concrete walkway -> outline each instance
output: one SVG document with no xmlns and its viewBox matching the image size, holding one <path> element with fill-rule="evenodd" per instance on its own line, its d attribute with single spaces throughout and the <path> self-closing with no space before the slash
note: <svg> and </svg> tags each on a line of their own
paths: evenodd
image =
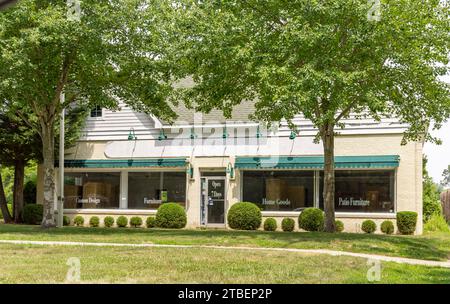
<svg viewBox="0 0 450 304">
<path fill-rule="evenodd" d="M 142 244 L 112 243 L 82 242 L 47 241 L 10 240 L 0 240 L 0 244 L 33 245 L 62 246 L 83 246 L 106 247 L 129 247 L 152 248 L 201 248 L 210 249 L 233 250 L 262 251 L 273 251 L 288 252 L 308 254 L 322 254 L 334 256 L 348 256 L 382 261 L 425 266 L 450 268 L 450 261 L 435 261 L 395 257 L 371 254 L 357 253 L 324 249 L 306 249 L 284 248 L 256 247 L 221 246 L 205 245 L 178 245 L 150 244 L 146 243 Z"/>
</svg>

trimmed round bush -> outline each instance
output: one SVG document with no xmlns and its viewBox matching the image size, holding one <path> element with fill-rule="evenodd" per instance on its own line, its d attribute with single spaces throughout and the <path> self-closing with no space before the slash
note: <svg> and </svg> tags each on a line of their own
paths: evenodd
<svg viewBox="0 0 450 304">
<path fill-rule="evenodd" d="M 300 228 L 307 231 L 322 231 L 324 227 L 324 215 L 323 211 L 318 208 L 307 208 L 303 210 L 299 216 L 298 220 Z"/>
<path fill-rule="evenodd" d="M 100 223 L 100 221 L 99 217 L 95 216 L 91 217 L 89 221 L 89 225 L 92 227 L 98 227 Z"/>
<path fill-rule="evenodd" d="M 386 221 L 383 221 L 380 228 L 382 232 L 389 235 L 393 233 L 394 233 L 394 223 L 393 225 L 392 221 L 384 220 Z"/>
<path fill-rule="evenodd" d="M 367 220 L 363 221 L 361 228 L 365 233 L 372 233 L 376 231 L 376 227 L 377 227 L 375 222 L 371 220 Z"/>
<path fill-rule="evenodd" d="M 232 229 L 245 230 L 255 230 L 259 228 L 261 224 L 262 220 L 262 216 L 260 208 L 256 205 L 252 203 L 248 202 L 240 202 L 231 206 L 228 212 L 227 221 L 228 219 L 228 224 Z"/>
<path fill-rule="evenodd" d="M 295 220 L 291 218 L 285 218 L 282 220 L 281 227 L 282 225 L 282 230 L 286 232 L 292 232 L 295 228 Z"/>
<path fill-rule="evenodd" d="M 35 204 L 29 204 L 24 206 L 23 213 L 22 215 L 24 223 L 32 225 L 37 225 L 41 224 L 43 217 L 43 205 Z"/>
<path fill-rule="evenodd" d="M 135 228 L 141 227 L 143 222 L 142 218 L 140 217 L 132 217 L 130 220 L 130 226 L 131 226 Z"/>
<path fill-rule="evenodd" d="M 113 226 L 115 221 L 113 217 L 112 216 L 108 216 L 104 218 L 104 226 L 108 228 Z"/>
<path fill-rule="evenodd" d="M 67 216 L 63 216 L 63 225 L 66 226 L 70 226 L 70 224 L 71 222 L 69 217 Z"/>
<path fill-rule="evenodd" d="M 336 232 L 338 232 L 339 233 L 344 231 L 344 223 L 342 221 L 338 220 L 336 220 L 335 223 Z"/>
<path fill-rule="evenodd" d="M 417 214 L 416 212 L 408 211 L 402 211 L 397 213 L 397 226 L 400 233 L 405 235 L 409 235 L 414 233 L 416 228 L 417 220 Z"/>
<path fill-rule="evenodd" d="M 277 223 L 275 219 L 273 218 L 268 218 L 264 221 L 264 225 L 263 226 L 265 231 L 275 231 L 277 228 Z"/>
<path fill-rule="evenodd" d="M 171 228 L 180 229 L 185 227 L 187 222 L 187 218 L 185 210 L 183 207 L 176 203 L 164 203 L 158 208 L 156 216 L 156 226 L 162 228 Z"/>
<path fill-rule="evenodd" d="M 124 216 L 120 216 L 118 217 L 116 222 L 118 227 L 123 228 L 127 226 L 128 224 L 128 218 Z"/>
<path fill-rule="evenodd" d="M 148 217 L 146 220 L 146 224 L 147 228 L 155 228 L 156 226 L 156 221 L 155 217 Z"/>
<path fill-rule="evenodd" d="M 79 215 L 75 217 L 73 221 L 75 226 L 83 226 L 84 224 L 84 218 L 81 216 Z"/>
</svg>

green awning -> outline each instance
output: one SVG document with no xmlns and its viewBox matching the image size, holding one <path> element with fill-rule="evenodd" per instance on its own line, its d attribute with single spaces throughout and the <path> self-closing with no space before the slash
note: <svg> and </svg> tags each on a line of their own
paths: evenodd
<svg viewBox="0 0 450 304">
<path fill-rule="evenodd" d="M 324 157 L 321 156 L 301 157 L 272 156 L 274 157 L 237 157 L 235 165 L 237 169 L 301 169 L 323 169 L 324 165 Z M 340 169 L 354 169 L 363 168 L 367 169 L 374 168 L 394 168 L 399 166 L 399 155 L 381 155 L 379 156 L 335 156 L 335 168 Z"/>
<path fill-rule="evenodd" d="M 156 158 L 152 159 L 141 159 L 119 160 L 65 160 L 65 168 L 130 168 L 157 167 L 185 167 L 187 162 L 186 158 Z"/>
</svg>

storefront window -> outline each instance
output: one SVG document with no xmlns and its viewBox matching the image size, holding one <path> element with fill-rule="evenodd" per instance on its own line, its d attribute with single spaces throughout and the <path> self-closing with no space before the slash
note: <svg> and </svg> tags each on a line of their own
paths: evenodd
<svg viewBox="0 0 450 304">
<path fill-rule="evenodd" d="M 313 206 L 314 196 L 314 171 L 243 171 L 243 200 L 249 202 L 255 203 L 265 211 L 300 211 L 305 208 Z"/>
<path fill-rule="evenodd" d="M 394 197 L 395 173 L 393 170 L 385 171 L 378 170 L 370 171 L 361 170 L 345 171 L 337 170 L 335 173 L 335 211 L 340 212 L 394 212 Z M 320 173 L 320 206 L 323 210 L 323 172 Z"/>
<path fill-rule="evenodd" d="M 81 208 L 94 209 L 98 208 L 105 209 L 110 209 L 119 208 L 120 184 L 120 173 L 108 173 L 65 173 L 64 193 L 65 197 L 64 207 L 67 209 L 83 209 Z"/>
<path fill-rule="evenodd" d="M 183 172 L 129 172 L 128 191 L 128 209 L 158 209 L 161 204 L 167 202 L 173 202 L 178 203 L 184 207 L 186 199 L 186 174 Z"/>
</svg>

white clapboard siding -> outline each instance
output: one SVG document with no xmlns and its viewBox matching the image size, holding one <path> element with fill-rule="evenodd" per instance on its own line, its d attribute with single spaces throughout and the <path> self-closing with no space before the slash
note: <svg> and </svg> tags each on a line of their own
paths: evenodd
<svg viewBox="0 0 450 304">
<path fill-rule="evenodd" d="M 159 123 L 154 120 L 150 115 L 135 112 L 124 104 L 120 104 L 120 110 L 116 111 L 104 109 L 102 118 L 88 118 L 80 140 L 85 141 L 108 141 L 127 140 L 130 130 L 133 129 L 138 140 L 145 139 L 157 139 L 160 134 Z M 343 135 L 347 134 L 351 135 L 366 134 L 398 134 L 402 133 L 406 130 L 407 126 L 401 123 L 395 118 L 382 118 L 380 122 L 370 118 L 364 118 L 359 114 L 351 114 L 349 118 L 341 122 L 345 122 L 345 129 L 342 130 L 337 127 L 336 131 Z M 297 115 L 293 121 L 300 132 L 300 136 L 314 136 L 317 132 L 312 123 L 301 115 Z M 289 136 L 291 131 L 285 121 L 280 123 L 277 136 Z M 183 131 L 175 130 L 166 130 L 166 135 L 170 138 L 176 137 L 178 133 Z M 210 131 L 205 131 L 205 133 L 210 133 Z M 204 127 L 208 128 L 207 123 Z M 187 134 L 186 129 L 184 134 Z"/>
</svg>

